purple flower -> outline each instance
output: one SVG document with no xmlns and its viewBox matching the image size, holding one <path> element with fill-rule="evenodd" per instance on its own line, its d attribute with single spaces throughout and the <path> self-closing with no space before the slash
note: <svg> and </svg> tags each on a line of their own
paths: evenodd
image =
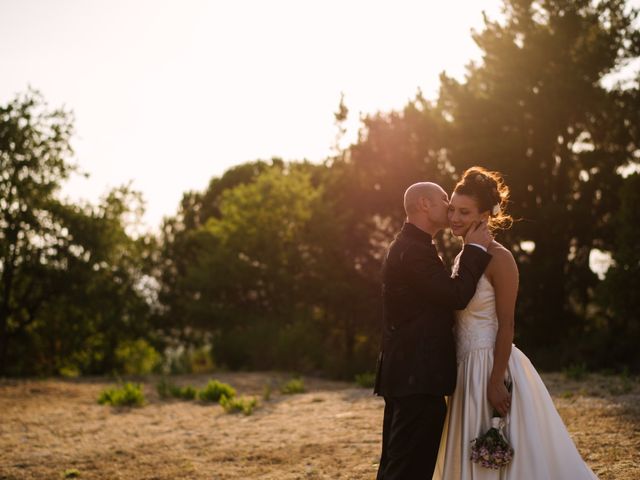
<svg viewBox="0 0 640 480">
<path fill-rule="evenodd" d="M 474 463 L 478 463 L 485 468 L 498 469 L 509 464 L 513 457 L 514 452 L 512 447 L 507 442 L 502 432 L 503 424 L 499 419 L 494 422 L 492 418 L 492 427 L 488 429 L 486 433 L 473 440 L 471 448 L 471 459 Z"/>
</svg>

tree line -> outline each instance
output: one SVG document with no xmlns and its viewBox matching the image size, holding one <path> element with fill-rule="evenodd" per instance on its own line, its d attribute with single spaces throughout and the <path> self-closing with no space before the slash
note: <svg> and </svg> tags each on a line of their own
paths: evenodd
<svg viewBox="0 0 640 480">
<path fill-rule="evenodd" d="M 516 340 L 540 368 L 555 369 L 580 362 L 591 368 L 640 369 L 635 347 L 640 337 L 638 288 L 640 280 L 640 175 L 636 173 L 640 155 L 640 89 L 637 78 L 615 82 L 616 74 L 640 54 L 637 12 L 623 1 L 507 0 L 500 21 L 486 19 L 483 30 L 472 35 L 484 54 L 480 63 L 470 65 L 462 82 L 442 74 L 439 98 L 430 102 L 419 92 L 401 111 L 381 112 L 363 118 L 357 142 L 319 164 L 272 159 L 241 164 L 212 179 L 205 190 L 185 192 L 175 215 L 165 219 L 159 234 L 132 235 L 131 227 L 141 216 L 142 197 L 126 185 L 111 191 L 97 204 L 70 204 L 59 199 L 58 191 L 75 169 L 72 161 L 73 115 L 50 107 L 37 92 L 27 91 L 0 107 L 0 375 L 87 374 L 158 368 L 167 354 L 206 346 L 210 363 L 231 368 L 278 368 L 348 377 L 374 368 L 381 327 L 380 268 L 386 246 L 403 223 L 402 194 L 408 185 L 421 180 L 435 181 L 450 191 L 464 169 L 477 164 L 503 173 L 512 193 L 510 212 L 517 220 L 512 229 L 499 234 L 498 240 L 510 248 L 518 262 L 521 280 L 516 319 Z M 602 280 L 590 269 L 589 258 L 594 250 L 611 253 L 612 263 Z M 449 263 L 461 245 L 446 232 L 436 240 L 444 257 Z M 335 118 L 340 133 L 349 112 L 342 99 Z"/>
</svg>

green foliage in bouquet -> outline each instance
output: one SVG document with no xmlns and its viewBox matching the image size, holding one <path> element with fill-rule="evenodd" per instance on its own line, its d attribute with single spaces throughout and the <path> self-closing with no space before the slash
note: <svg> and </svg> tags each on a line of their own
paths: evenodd
<svg viewBox="0 0 640 480">
<path fill-rule="evenodd" d="M 495 409 L 493 409 L 490 428 L 484 433 L 472 441 L 471 452 L 471 460 L 486 468 L 495 469 L 499 469 L 507 465 L 512 461 L 514 454 L 514 450 L 510 445 L 505 437 L 504 433 L 505 421 Z M 509 379 L 505 379 L 505 385 L 510 395 L 513 390 L 513 382 Z"/>
<path fill-rule="evenodd" d="M 484 434 L 472 441 L 471 456 L 472 461 L 481 465 L 486 468 L 495 469 L 499 469 L 509 464 L 513 458 L 514 450 L 508 443 L 502 434 L 501 427 L 495 425 Z"/>
</svg>

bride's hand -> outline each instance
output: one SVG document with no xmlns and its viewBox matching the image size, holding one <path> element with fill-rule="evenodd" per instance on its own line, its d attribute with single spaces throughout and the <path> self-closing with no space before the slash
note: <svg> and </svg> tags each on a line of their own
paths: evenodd
<svg viewBox="0 0 640 480">
<path fill-rule="evenodd" d="M 511 397 L 503 381 L 500 382 L 490 382 L 487 388 L 488 399 L 490 403 L 500 415 L 504 417 L 509 412 Z"/>
</svg>

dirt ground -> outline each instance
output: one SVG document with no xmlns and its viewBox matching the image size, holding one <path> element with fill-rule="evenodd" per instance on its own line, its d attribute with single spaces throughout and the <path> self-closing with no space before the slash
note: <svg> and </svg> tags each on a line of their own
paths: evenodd
<svg viewBox="0 0 640 480">
<path fill-rule="evenodd" d="M 232 384 L 240 395 L 253 395 L 261 400 L 252 416 L 226 414 L 220 406 L 191 401 L 161 400 L 155 390 L 157 377 L 142 378 L 147 404 L 141 408 L 116 408 L 97 405 L 99 392 L 114 383 L 107 379 L 0 381 L 0 480 L 49 479 L 76 478 L 68 470 L 76 469 L 81 479 L 311 479 L 374 479 L 380 449 L 383 400 L 352 384 L 305 378 L 306 394 L 281 395 L 277 387 L 290 377 L 276 373 L 217 373 L 206 375 L 188 375 L 171 377 L 173 383 L 203 387 L 211 377 Z M 544 374 L 543 378 L 581 454 L 601 479 L 631 480 L 640 478 L 640 380 L 622 377 L 591 375 L 584 381 L 570 381 L 560 374 Z M 274 386 L 269 400 L 262 399 L 266 383 Z"/>
</svg>

